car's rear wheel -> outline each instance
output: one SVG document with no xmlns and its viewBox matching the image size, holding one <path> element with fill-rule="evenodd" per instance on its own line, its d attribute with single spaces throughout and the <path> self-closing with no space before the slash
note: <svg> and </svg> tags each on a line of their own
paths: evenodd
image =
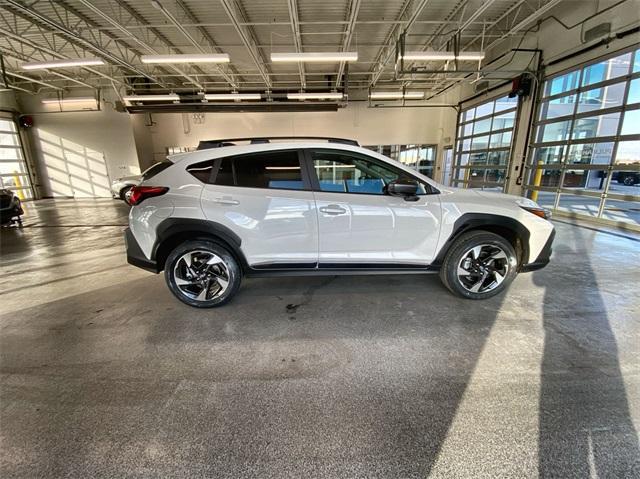
<svg viewBox="0 0 640 479">
<path fill-rule="evenodd" d="M 440 276 L 444 284 L 450 291 L 459 296 L 470 299 L 486 299 L 503 291 L 513 280 L 517 274 L 517 255 L 511 243 L 501 236 L 485 231 L 473 231 L 462 235 L 454 242 L 446 255 L 441 268 Z"/>
<path fill-rule="evenodd" d="M 208 308 L 222 305 L 229 301 L 238 291 L 241 280 L 241 269 L 232 254 L 224 247 L 216 243 L 208 241 L 187 241 L 174 249 L 168 257 L 165 264 L 165 278 L 170 290 L 181 301 L 191 306 L 202 308 Z"/>
</svg>

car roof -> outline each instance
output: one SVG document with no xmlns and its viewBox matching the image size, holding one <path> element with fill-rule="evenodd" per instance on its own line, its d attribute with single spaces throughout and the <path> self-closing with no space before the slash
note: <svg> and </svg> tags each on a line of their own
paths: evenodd
<svg viewBox="0 0 640 479">
<path fill-rule="evenodd" d="M 203 161 L 207 159 L 211 159 L 247 153 L 278 150 L 309 148 L 317 148 L 343 150 L 365 153 L 373 153 L 372 151 L 358 146 L 351 145 L 344 143 L 337 143 L 321 141 L 285 141 L 279 142 L 249 144 L 241 145 L 223 146 L 215 148 L 199 150 L 184 153 L 180 153 L 168 156 L 168 159 L 173 162 L 194 161 Z"/>
</svg>

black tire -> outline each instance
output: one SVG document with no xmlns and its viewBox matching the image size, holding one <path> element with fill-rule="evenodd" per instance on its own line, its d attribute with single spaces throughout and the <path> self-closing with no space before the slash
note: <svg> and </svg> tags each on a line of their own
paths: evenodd
<svg viewBox="0 0 640 479">
<path fill-rule="evenodd" d="M 440 270 L 440 277 L 445 287 L 454 294 L 463 298 L 477 300 L 489 298 L 498 294 L 505 290 L 517 275 L 517 255 L 511 243 L 504 238 L 491 232 L 476 230 L 463 234 L 455 240 L 446 255 Z M 505 272 L 500 283 L 489 290 L 476 292 L 472 292 L 464 285 L 462 280 L 458 273 L 458 267 L 471 249 L 485 244 L 487 249 L 493 248 L 503 250 L 505 257 L 499 263 Z M 483 278 L 479 275 L 470 275 L 465 278 Z M 492 264 L 498 264 L 498 260 L 494 260 Z M 488 277 L 487 284 L 492 278 Z"/>
<path fill-rule="evenodd" d="M 129 191 L 134 187 L 132 186 L 126 186 L 120 190 L 119 196 L 121 200 L 126 202 L 126 196 Z"/>
<path fill-rule="evenodd" d="M 181 244 L 170 253 L 165 263 L 164 273 L 166 282 L 170 290 L 180 301 L 191 306 L 201 308 L 208 308 L 220 306 L 231 300 L 240 287 L 242 274 L 240 266 L 232 254 L 223 246 L 212 241 L 198 240 L 194 241 L 187 241 Z M 198 292 L 198 286 L 202 286 L 202 282 L 194 282 L 183 287 L 178 286 L 178 281 L 185 281 L 175 275 L 187 269 L 187 276 L 191 271 L 182 257 L 191 253 L 194 262 L 198 260 L 198 256 L 206 258 L 205 252 L 221 259 L 223 264 L 216 264 L 214 269 L 226 274 L 217 274 L 217 278 L 226 277 L 228 284 L 222 293 L 210 299 L 196 299 L 190 295 Z M 197 266 L 200 271 L 208 265 L 202 262 Z M 222 284 L 218 282 L 218 279 L 214 279 L 214 285 L 222 288 Z M 185 292 L 185 291 L 193 285 L 193 291 Z M 176 267 L 178 261 L 182 262 Z"/>
<path fill-rule="evenodd" d="M 636 182 L 633 176 L 627 176 L 626 178 L 625 176 L 623 183 L 627 186 L 633 186 Z"/>
</svg>

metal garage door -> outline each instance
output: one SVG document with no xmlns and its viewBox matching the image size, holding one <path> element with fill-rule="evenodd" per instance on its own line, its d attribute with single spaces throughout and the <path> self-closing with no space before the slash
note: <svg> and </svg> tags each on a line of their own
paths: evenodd
<svg viewBox="0 0 640 479">
<path fill-rule="evenodd" d="M 31 183 L 17 126 L 11 115 L 0 112 L 0 187 L 9 189 L 15 191 L 19 198 L 23 200 L 33 199 L 33 194 Z"/>
</svg>

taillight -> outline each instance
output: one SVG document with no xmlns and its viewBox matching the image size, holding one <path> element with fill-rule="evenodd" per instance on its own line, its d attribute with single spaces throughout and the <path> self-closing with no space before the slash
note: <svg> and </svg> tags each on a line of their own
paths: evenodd
<svg viewBox="0 0 640 479">
<path fill-rule="evenodd" d="M 146 199 L 151 197 L 160 196 L 164 194 L 169 191 L 169 187 L 147 186 L 134 186 L 131 190 L 128 196 L 128 201 L 130 205 L 137 205 Z"/>
</svg>

